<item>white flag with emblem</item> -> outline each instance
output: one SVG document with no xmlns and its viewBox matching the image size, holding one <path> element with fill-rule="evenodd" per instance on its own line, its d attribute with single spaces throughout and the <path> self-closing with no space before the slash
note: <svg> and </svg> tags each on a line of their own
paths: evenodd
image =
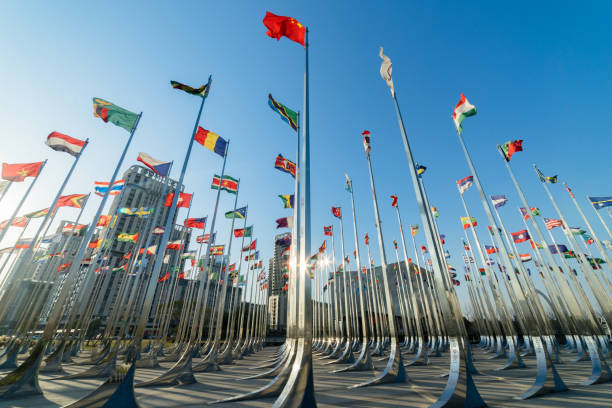
<svg viewBox="0 0 612 408">
<path fill-rule="evenodd" d="M 385 81 L 390 89 L 392 96 L 394 96 L 394 87 L 392 79 L 392 64 L 391 60 L 387 56 L 383 54 L 383 47 L 380 47 L 379 57 L 383 60 L 381 65 L 380 72 L 381 76 Z"/>
</svg>

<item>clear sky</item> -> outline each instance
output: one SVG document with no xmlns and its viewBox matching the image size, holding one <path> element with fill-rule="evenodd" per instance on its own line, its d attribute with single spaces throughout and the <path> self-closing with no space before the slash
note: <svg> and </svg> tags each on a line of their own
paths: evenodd
<svg viewBox="0 0 612 408">
<path fill-rule="evenodd" d="M 302 47 L 286 39 L 278 41 L 266 37 L 262 19 L 266 11 L 294 17 L 310 28 L 310 76 L 312 159 L 312 250 L 324 240 L 322 227 L 333 222 L 330 205 L 342 206 L 348 216 L 350 205 L 344 186 L 345 171 L 353 177 L 361 244 L 365 231 L 375 238 L 371 193 L 360 133 L 365 129 L 372 131 L 372 156 L 388 258 L 393 259 L 391 240 L 400 238 L 389 195 L 398 194 L 405 224 L 420 223 L 390 93 L 379 75 L 378 47 L 382 45 L 393 63 L 393 76 L 406 127 L 417 161 L 429 168 L 424 176 L 432 204 L 440 210 L 439 224 L 461 278 L 461 205 L 454 182 L 469 173 L 449 116 L 462 91 L 479 112 L 464 122 L 464 137 L 488 194 L 507 194 L 511 202 L 502 210 L 508 230 L 523 229 L 516 211 L 519 202 L 495 145 L 513 139 L 524 139 L 525 151 L 517 154 L 511 163 L 532 205 L 540 207 L 544 216 L 557 217 L 530 165 L 536 162 L 546 174 L 568 181 L 601 238 L 609 238 L 588 206 L 584 195 L 611 196 L 609 110 L 612 103 L 611 9 L 607 2 L 535 2 L 383 2 L 327 1 L 209 2 L 41 2 L 7 2 L 0 17 L 0 99 L 0 160 L 8 163 L 50 160 L 22 212 L 48 207 L 73 159 L 68 154 L 51 151 L 43 142 L 52 130 L 91 141 L 65 194 L 92 192 L 94 181 L 108 181 L 128 134 L 123 130 L 92 116 L 92 97 L 100 97 L 144 115 L 123 167 L 135 164 L 138 150 L 176 163 L 172 176 L 177 178 L 200 100 L 169 87 L 170 79 L 199 87 L 211 73 L 214 81 L 200 124 L 231 140 L 226 173 L 241 180 L 239 205 L 246 204 L 265 260 L 271 256 L 275 219 L 288 215 L 277 195 L 292 192 L 292 177 L 273 168 L 276 154 L 295 160 L 294 133 L 267 105 L 267 93 L 295 110 L 302 110 L 304 63 Z M 196 144 L 185 180 L 186 191 L 195 193 L 192 216 L 211 215 L 215 193 L 209 189 L 212 174 L 219 171 L 222 159 Z M 584 226 L 560 182 L 551 188 L 571 224 Z M 30 181 L 14 186 L 0 207 L 0 219 L 7 219 Z M 473 216 L 481 223 L 480 234 L 487 241 L 485 216 L 474 188 L 465 194 Z M 220 218 L 217 229 L 222 240 L 228 238 L 230 222 Z M 60 219 L 75 219 L 78 209 L 61 209 Z M 91 218 L 100 199 L 93 195 L 85 214 Z M 228 211 L 234 197 L 223 193 L 220 209 Z M 12 245 L 17 233 L 14 228 L 0 246 Z M 352 237 L 350 218 L 346 218 L 345 233 Z M 377 240 L 372 239 L 374 256 L 378 264 Z M 559 242 L 565 242 L 560 231 L 554 231 Z M 347 239 L 348 254 L 355 245 Z"/>
</svg>

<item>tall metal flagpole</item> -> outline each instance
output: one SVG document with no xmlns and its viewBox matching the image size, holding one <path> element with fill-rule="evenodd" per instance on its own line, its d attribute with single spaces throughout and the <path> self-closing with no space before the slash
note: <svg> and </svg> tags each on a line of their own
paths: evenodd
<svg viewBox="0 0 612 408">
<path fill-rule="evenodd" d="M 47 222 L 56 210 L 56 206 L 58 201 L 73 172 L 81 157 L 83 152 L 88 145 L 90 139 L 86 139 L 83 146 L 77 155 L 64 180 L 57 192 L 57 193 L 48 211 L 38 229 L 32 239 L 32 243 L 26 250 L 26 251 L 22 257 L 21 265 L 28 266 L 39 237 Z"/>
<path fill-rule="evenodd" d="M 309 46 L 309 31 L 306 27 L 304 45 L 305 51 L 304 102 L 302 152 L 302 180 L 303 196 L 298 204 L 301 208 L 302 221 L 299 232 L 301 243 L 297 265 L 299 271 L 297 291 L 298 311 L 297 316 L 298 340 L 294 364 L 286 385 L 274 404 L 274 408 L 299 406 L 304 407 L 316 407 L 312 366 L 312 320 L 311 281 L 308 275 L 308 267 L 306 263 L 310 253 L 310 237 L 311 233 L 310 216 L 310 146 L 309 123 L 309 62 L 308 58 Z"/>
<path fill-rule="evenodd" d="M 42 171 L 46 164 L 47 160 L 45 159 L 42 164 L 36 176 L 27 189 L 22 198 L 9 219 L 5 228 L 0 231 L 0 242 L 2 241 L 14 219 L 15 219 L 23 204 L 26 200 L 39 177 Z M 53 210 L 49 209 L 49 213 Z"/>
<path fill-rule="evenodd" d="M 0 189 L 2 189 L 2 191 L 0 195 L 0 202 L 2 202 L 9 189 L 12 185 L 13 182 L 11 181 L 0 181 Z"/>
<path fill-rule="evenodd" d="M 415 191 L 420 213 L 425 230 L 425 236 L 428 247 L 434 251 L 432 261 L 438 294 L 442 309 L 442 314 L 450 344 L 450 371 L 447 384 L 442 394 L 432 407 L 460 406 L 471 407 L 482 407 L 486 405 L 480 396 L 467 369 L 467 356 L 465 344 L 468 340 L 463 338 L 460 324 L 462 324 L 461 310 L 455 310 L 446 297 L 447 295 L 444 291 L 443 274 L 447 274 L 443 253 L 439 253 L 439 246 L 435 244 L 435 238 L 430 211 L 426 207 L 423 192 L 417 176 L 415 163 L 399 107 L 391 76 L 391 61 L 382 52 L 382 47 L 379 53 L 383 61 L 381 68 L 381 75 L 390 88 L 393 101 L 409 166 L 409 170 Z M 456 296 L 452 289 L 449 294 Z"/>
</svg>

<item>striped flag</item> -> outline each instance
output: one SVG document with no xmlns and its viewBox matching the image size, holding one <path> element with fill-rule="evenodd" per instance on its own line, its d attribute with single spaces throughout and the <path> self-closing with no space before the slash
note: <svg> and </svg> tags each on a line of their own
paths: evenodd
<svg viewBox="0 0 612 408">
<path fill-rule="evenodd" d="M 477 112 L 475 106 L 469 103 L 469 102 L 463 93 L 460 94 L 460 100 L 457 104 L 452 114 L 452 118 L 454 122 L 458 133 L 462 133 L 462 123 L 465 118 L 475 115 Z"/>
<path fill-rule="evenodd" d="M 99 182 L 95 181 L 94 185 L 95 194 L 103 197 L 109 188 L 110 182 Z M 125 183 L 125 180 L 119 180 L 115 181 L 110 189 L 109 195 L 119 195 Z"/>
<path fill-rule="evenodd" d="M 547 229 L 548 230 L 552 230 L 553 228 L 562 226 L 563 224 L 561 220 L 555 219 L 544 218 L 545 225 Z"/>
<path fill-rule="evenodd" d="M 473 176 L 469 176 L 457 181 L 457 183 L 460 194 L 462 194 L 470 188 L 473 184 Z"/>
<path fill-rule="evenodd" d="M 85 142 L 71 137 L 67 135 L 57 132 L 53 132 L 48 135 L 47 140 L 45 143 L 52 149 L 56 151 L 65 152 L 70 154 L 76 157 L 81 151 L 85 147 Z"/>
</svg>

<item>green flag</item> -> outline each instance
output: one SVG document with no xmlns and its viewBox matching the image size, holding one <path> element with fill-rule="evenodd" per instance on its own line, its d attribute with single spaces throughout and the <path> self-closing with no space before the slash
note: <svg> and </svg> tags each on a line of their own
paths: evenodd
<svg viewBox="0 0 612 408">
<path fill-rule="evenodd" d="M 138 118 L 138 114 L 129 111 L 100 98 L 93 98 L 94 110 L 94 116 L 100 118 L 105 122 L 110 122 L 130 132 L 132 131 Z"/>
<path fill-rule="evenodd" d="M 269 94 L 269 104 L 270 108 L 279 114 L 283 120 L 289 124 L 293 129 L 297 131 L 298 127 L 297 121 L 298 123 L 297 113 L 284 105 L 278 102 L 273 98 L 271 94 Z"/>
</svg>

